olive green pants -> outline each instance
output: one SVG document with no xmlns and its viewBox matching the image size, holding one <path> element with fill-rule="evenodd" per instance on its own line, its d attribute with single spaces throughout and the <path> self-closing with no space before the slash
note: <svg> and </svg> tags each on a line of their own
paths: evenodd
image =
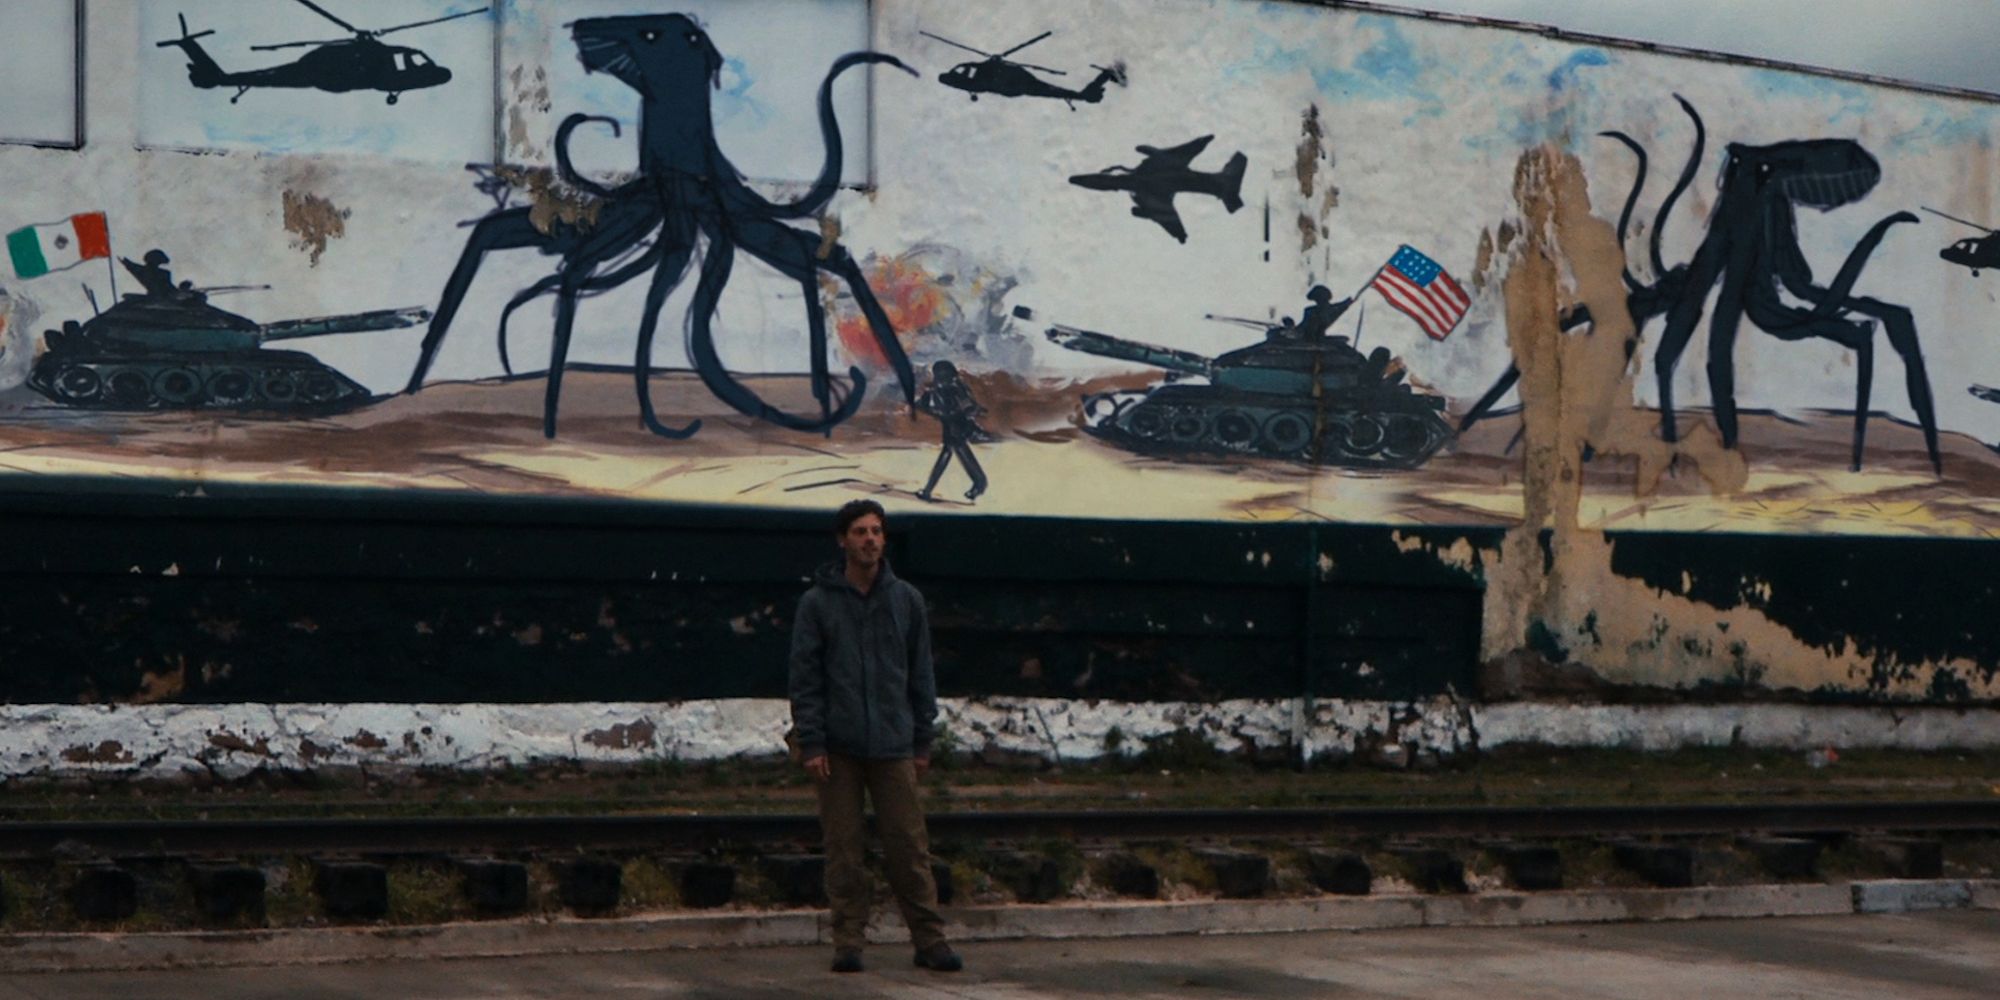
<svg viewBox="0 0 2000 1000">
<path fill-rule="evenodd" d="M 886 878 L 895 896 L 915 947 L 920 950 L 945 942 L 940 915 L 914 765 L 911 759 L 873 760 L 829 752 L 830 777 L 818 786 L 820 815 L 825 839 L 825 887 L 831 909 L 833 945 L 838 949 L 859 949 L 865 944 L 865 929 L 873 905 L 872 884 L 865 863 L 864 797 L 873 802 L 884 858 Z"/>
</svg>

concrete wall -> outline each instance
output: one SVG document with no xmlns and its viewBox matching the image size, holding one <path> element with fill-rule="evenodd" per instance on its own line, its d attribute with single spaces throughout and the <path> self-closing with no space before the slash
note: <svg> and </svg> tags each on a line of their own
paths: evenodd
<svg viewBox="0 0 2000 1000">
<path fill-rule="evenodd" d="M 1977 704 L 1999 696 L 1994 635 L 1949 610 L 1992 589 L 1976 571 L 1995 526 L 2000 366 L 1980 330 L 1995 302 L 1974 230 L 1921 209 L 1992 223 L 1998 109 L 1979 98 L 1343 5 L 1176 0 L 1005 3 L 693 4 L 709 31 L 661 19 L 675 52 L 653 60 L 650 101 L 611 74 L 581 72 L 572 20 L 665 10 L 637 3 L 509 0 L 487 14 L 388 36 L 453 69 L 450 83 L 400 93 L 194 87 L 167 7 L 87 2 L 82 148 L 0 145 L 9 229 L 103 211 L 115 257 L 165 249 L 177 281 L 271 286 L 207 302 L 258 322 L 405 308 L 407 326 L 269 345 L 353 380 L 350 397 L 311 406 L 217 398 L 213 378 L 259 359 L 151 355 L 137 388 L 114 391 L 115 355 L 63 384 L 63 364 L 106 352 L 116 322 L 61 329 L 113 304 L 107 261 L 33 278 L 8 271 L 0 420 L 8 492 L 167 497 L 308 487 L 320 512 L 369 497 L 456 496 L 475 503 L 636 501 L 671 522 L 678 510 L 823 511 L 855 496 L 1031 547 L 1044 521 L 1199 526 L 1304 521 L 1347 524 L 1484 592 L 1479 647 L 1452 690 L 1480 701 L 1677 695 Z M 214 4 L 188 24 L 224 70 L 276 65 L 307 52 L 248 47 L 341 33 L 302 7 L 245 12 Z M 938 361 L 954 362 L 983 411 L 970 445 L 991 485 L 973 498 L 961 463 L 922 497 L 943 425 L 908 408 Z M 560 340 L 557 294 L 526 301 L 499 334 L 509 301 L 551 274 L 613 273 L 651 247 L 696 256 L 689 271 L 638 268 L 621 288 L 580 290 L 559 403 L 545 374 Z M 819 205 L 810 182 L 824 160 L 815 90 L 853 37 L 914 67 L 854 67 L 832 87 L 846 185 Z M 1369 284 L 1405 246 L 1437 264 L 1439 305 L 1421 323 Z M 1256 349 L 1178 380 L 1147 364 L 1077 352 L 1075 328 L 1199 358 Z M 1287 337 L 1315 285 L 1356 302 L 1311 343 Z M 15 571 L 95 575 L 108 562 L 28 540 Z M 1007 48 L 1046 32 L 974 100 L 952 67 Z M 453 5 L 355 2 L 347 19 L 370 28 L 451 13 Z M 552 175 L 558 124 L 571 114 L 608 115 L 571 133 L 577 178 Z M 482 233 L 500 240 L 462 291 L 446 288 L 455 261 Z M 1287 585 L 1379 587 L 1317 557 Z M 701 427 L 675 440 L 641 424 L 634 357 L 661 427 Z M 661 296 L 657 336 L 640 355 L 649 288 Z M 98 535 L 144 524 L 112 505 Z M 1355 684 L 1377 665 L 1334 658 Z M 1663 389 L 1676 403 L 1675 441 L 1664 430 Z M 1869 382 L 1864 443 L 1853 410 Z M 191 398 L 173 370 L 210 384 Z M 138 674 L 103 695 L 134 698 Z"/>
</svg>

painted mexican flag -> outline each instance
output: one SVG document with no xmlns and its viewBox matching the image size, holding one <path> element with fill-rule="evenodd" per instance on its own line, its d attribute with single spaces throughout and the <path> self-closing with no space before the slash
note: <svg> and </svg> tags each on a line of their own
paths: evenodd
<svg viewBox="0 0 2000 1000">
<path fill-rule="evenodd" d="M 31 278 L 75 266 L 85 260 L 107 258 L 111 255 L 105 213 L 94 212 L 75 215 L 62 222 L 24 227 L 6 235 L 6 246 L 14 272 L 20 278 Z"/>
</svg>

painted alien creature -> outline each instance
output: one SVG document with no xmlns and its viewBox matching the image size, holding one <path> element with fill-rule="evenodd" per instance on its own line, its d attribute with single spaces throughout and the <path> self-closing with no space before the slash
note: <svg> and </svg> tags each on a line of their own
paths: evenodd
<svg viewBox="0 0 2000 1000">
<path fill-rule="evenodd" d="M 858 264 L 844 246 L 784 221 L 815 216 L 838 190 L 844 151 L 831 97 L 835 79 L 852 67 L 879 63 L 916 74 L 893 55 L 854 52 L 835 60 L 819 89 L 818 112 L 826 155 L 820 174 L 796 202 L 773 203 L 751 189 L 717 143 L 710 107 L 711 89 L 719 86 L 724 57 L 697 22 L 681 14 L 589 18 L 570 25 L 585 70 L 609 74 L 642 95 L 638 177 L 610 188 L 576 173 L 568 143 L 575 128 L 594 122 L 619 127 L 613 119 L 573 113 L 560 124 L 555 137 L 556 170 L 563 181 L 599 199 L 593 224 L 557 222 L 544 232 L 531 221 L 527 205 L 501 209 L 477 222 L 446 285 L 405 392 L 417 392 L 487 253 L 529 247 L 561 258 L 555 271 L 513 296 L 502 315 L 501 336 L 513 310 L 551 291 L 557 299 L 544 411 L 544 434 L 554 437 L 564 367 L 580 300 L 651 273 L 636 349 L 634 370 L 642 423 L 655 434 L 682 440 L 699 431 L 700 419 L 676 428 L 657 419 L 649 390 L 653 341 L 664 304 L 696 257 L 697 240 L 706 240 L 687 326 L 687 347 L 695 371 L 715 396 L 746 415 L 800 431 L 827 431 L 854 414 L 868 382 L 859 368 L 849 368 L 849 385 L 839 386 L 828 370 L 825 319 L 817 275 L 825 271 L 847 284 L 908 401 L 914 404 L 916 381 L 910 362 Z M 801 285 L 810 340 L 811 388 L 820 412 L 802 415 L 777 408 L 730 374 L 719 357 L 711 325 L 739 249 Z"/>
<path fill-rule="evenodd" d="M 1876 222 L 1853 247 L 1828 286 L 1817 285 L 1799 240 L 1796 215 L 1800 206 L 1828 211 L 1859 201 L 1873 190 L 1882 175 L 1879 163 L 1861 144 L 1849 139 L 1794 140 L 1759 146 L 1728 144 L 1710 228 L 1689 262 L 1668 268 L 1662 260 L 1661 233 L 1675 203 L 1691 183 L 1703 154 L 1706 132 L 1700 116 L 1687 101 L 1675 95 L 1697 130 L 1694 148 L 1679 179 L 1659 210 L 1651 234 L 1650 254 L 1655 280 L 1648 285 L 1626 270 L 1627 306 L 1637 332 L 1655 317 L 1666 316 L 1666 327 L 1655 357 L 1663 439 L 1678 440 L 1671 378 L 1718 281 L 1721 287 L 1710 322 L 1706 369 L 1716 421 L 1725 447 L 1738 443 L 1733 347 L 1742 319 L 1780 340 L 1828 339 L 1855 352 L 1858 362 L 1851 468 L 1860 468 L 1872 383 L 1876 323 L 1904 364 L 1907 396 L 1921 427 L 1934 471 L 1941 470 L 1933 399 L 1912 313 L 1907 307 L 1851 294 L 1868 260 L 1891 226 L 1919 221 L 1909 211 L 1897 211 Z M 1617 227 L 1621 245 L 1646 176 L 1647 156 L 1643 146 L 1620 131 L 1600 133 L 1627 146 L 1638 157 L 1638 173 Z M 1461 430 L 1483 417 L 1520 376 L 1512 367 L 1461 420 Z M 1561 319 L 1566 331 L 1591 321 L 1581 307 Z M 1781 289 L 1806 305 L 1790 305 L 1780 296 Z"/>
</svg>

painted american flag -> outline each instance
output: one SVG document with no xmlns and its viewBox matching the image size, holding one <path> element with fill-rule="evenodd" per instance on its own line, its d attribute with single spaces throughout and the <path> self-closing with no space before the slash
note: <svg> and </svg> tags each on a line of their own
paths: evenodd
<svg viewBox="0 0 2000 1000">
<path fill-rule="evenodd" d="M 1402 245 L 1370 284 L 1394 307 L 1414 319 L 1432 339 L 1442 341 L 1450 334 L 1469 309 L 1471 299 L 1458 283 L 1435 261 L 1408 245 Z"/>
</svg>

